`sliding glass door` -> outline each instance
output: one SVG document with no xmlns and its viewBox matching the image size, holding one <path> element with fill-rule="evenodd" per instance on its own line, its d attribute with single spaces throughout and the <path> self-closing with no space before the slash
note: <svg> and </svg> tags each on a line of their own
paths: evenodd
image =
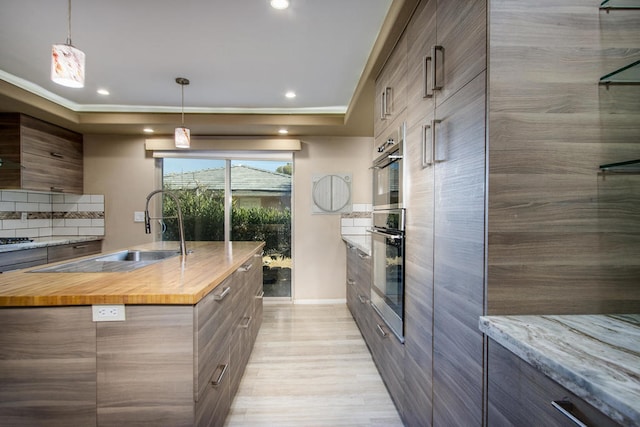
<svg viewBox="0 0 640 427">
<path fill-rule="evenodd" d="M 266 241 L 263 258 L 264 288 L 266 297 L 291 297 L 291 274 L 292 270 L 291 249 L 292 166 L 291 160 L 257 160 L 167 158 L 163 160 L 163 188 L 174 192 L 179 198 L 184 219 L 186 241 L 224 241 L 226 236 L 232 240 Z M 162 240 L 177 240 L 176 219 L 165 219 L 166 230 L 162 235 Z M 166 196 L 163 200 L 163 215 L 170 217 L 176 214 L 175 202 Z"/>
</svg>

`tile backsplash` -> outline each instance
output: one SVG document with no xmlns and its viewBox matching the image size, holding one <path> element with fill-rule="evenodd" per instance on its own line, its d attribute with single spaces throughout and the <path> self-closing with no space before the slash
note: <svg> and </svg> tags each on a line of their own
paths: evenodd
<svg viewBox="0 0 640 427">
<path fill-rule="evenodd" d="M 366 235 L 366 230 L 372 226 L 372 205 L 366 204 L 354 204 L 351 213 L 343 213 L 341 216 L 341 235 Z"/>
<path fill-rule="evenodd" d="M 0 237 L 39 237 L 62 236 L 104 235 L 104 195 L 96 195 L 51 194 L 20 191 L 0 190 Z"/>
</svg>

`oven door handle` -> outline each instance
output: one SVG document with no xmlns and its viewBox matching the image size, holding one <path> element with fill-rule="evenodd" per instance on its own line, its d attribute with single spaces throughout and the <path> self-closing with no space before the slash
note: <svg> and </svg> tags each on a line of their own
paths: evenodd
<svg viewBox="0 0 640 427">
<path fill-rule="evenodd" d="M 395 240 L 401 240 L 405 237 L 404 236 L 400 234 L 391 234 L 387 233 L 371 228 L 370 228 L 366 231 L 372 232 L 370 233 L 376 234 Z"/>
</svg>

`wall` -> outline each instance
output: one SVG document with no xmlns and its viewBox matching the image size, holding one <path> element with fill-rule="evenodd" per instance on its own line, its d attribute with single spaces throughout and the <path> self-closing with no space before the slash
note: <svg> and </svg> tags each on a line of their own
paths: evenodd
<svg viewBox="0 0 640 427">
<path fill-rule="evenodd" d="M 345 301 L 345 245 L 341 238 L 341 215 L 313 215 L 311 195 L 312 175 L 320 173 L 352 172 L 352 202 L 356 204 L 371 204 L 371 182 L 370 171 L 372 138 L 314 138 L 305 138 L 302 150 L 294 155 L 294 240 L 293 245 L 294 267 L 294 299 L 299 302 Z M 115 250 L 152 241 L 152 236 L 145 234 L 143 223 L 133 223 L 133 212 L 143 210 L 147 194 L 157 187 L 155 179 L 155 161 L 144 150 L 144 136 L 132 137 L 109 135 L 84 135 L 84 154 L 85 192 L 104 193 L 105 199 L 106 234 L 103 243 L 103 251 Z"/>
<path fill-rule="evenodd" d="M 4 190 L 0 192 L 0 237 L 6 238 L 17 237 L 25 237 L 32 238 L 58 236 L 100 236 L 104 234 L 104 197 L 99 195 L 50 194 L 37 192 Z"/>
<path fill-rule="evenodd" d="M 125 137 L 118 135 L 84 135 L 84 192 L 104 194 L 105 200 L 105 225 L 106 233 L 103 242 L 103 251 L 111 251 L 152 241 L 152 235 L 144 234 L 144 223 L 135 223 L 133 219 L 134 211 L 143 211 L 147 194 L 156 188 L 155 175 L 155 160 L 144 151 L 144 136 Z"/>
<path fill-rule="evenodd" d="M 303 149 L 294 155 L 294 228 L 295 240 L 293 249 L 294 257 L 294 299 L 296 303 L 346 300 L 345 272 L 346 247 L 341 238 L 341 214 L 312 214 L 312 178 L 314 174 L 343 173 L 352 173 L 352 204 L 370 204 L 372 192 L 370 175 L 372 138 L 303 138 Z"/>
</svg>

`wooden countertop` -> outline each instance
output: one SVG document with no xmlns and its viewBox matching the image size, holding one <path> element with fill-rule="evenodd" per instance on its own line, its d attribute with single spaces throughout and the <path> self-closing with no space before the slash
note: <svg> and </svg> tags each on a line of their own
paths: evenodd
<svg viewBox="0 0 640 427">
<path fill-rule="evenodd" d="M 8 307 L 27 306 L 54 306 L 108 304 L 164 304 L 191 305 L 195 304 L 241 266 L 252 258 L 253 254 L 264 246 L 264 242 L 187 242 L 187 249 L 192 252 L 186 258 L 186 262 L 182 265 L 182 257 L 178 256 L 128 272 L 94 273 L 29 273 L 42 267 L 36 267 L 0 274 L 0 306 Z M 177 249 L 179 245 L 175 242 L 158 242 L 125 249 L 157 250 L 162 249 Z"/>
</svg>

